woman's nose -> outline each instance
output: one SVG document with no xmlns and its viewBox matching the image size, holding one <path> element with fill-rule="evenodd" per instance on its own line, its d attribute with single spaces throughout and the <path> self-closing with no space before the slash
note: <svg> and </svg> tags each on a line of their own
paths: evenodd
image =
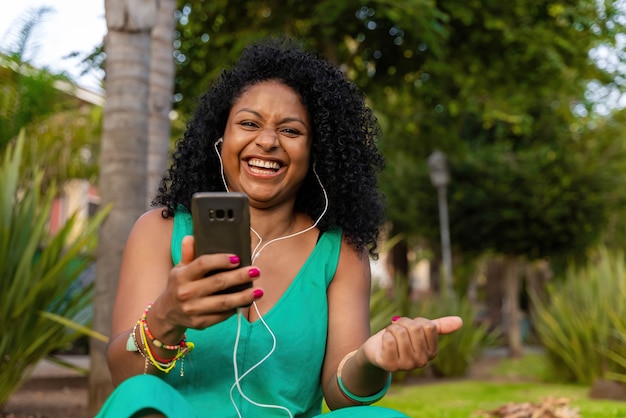
<svg viewBox="0 0 626 418">
<path fill-rule="evenodd" d="M 264 150 L 268 151 L 279 146 L 278 134 L 272 129 L 263 129 L 259 134 L 256 139 L 256 144 Z"/>
</svg>

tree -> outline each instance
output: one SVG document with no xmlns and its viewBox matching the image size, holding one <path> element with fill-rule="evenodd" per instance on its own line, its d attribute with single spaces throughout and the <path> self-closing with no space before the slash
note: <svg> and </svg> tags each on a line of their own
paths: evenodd
<svg viewBox="0 0 626 418">
<path fill-rule="evenodd" d="M 411 163 L 425 160 L 434 147 L 443 148 L 450 157 L 453 172 L 450 190 L 450 212 L 452 240 L 467 256 L 492 252 L 504 255 L 507 262 L 509 323 L 517 324 L 518 276 L 513 273 L 520 258 L 557 257 L 565 255 L 580 255 L 596 241 L 607 224 L 607 213 L 623 208 L 623 199 L 614 198 L 614 180 L 624 165 L 623 142 L 605 140 L 593 114 L 593 104 L 585 99 L 588 83 L 593 80 L 611 85 L 612 77 L 588 59 L 589 50 L 600 44 L 614 42 L 619 14 L 612 2 L 604 2 L 602 11 L 594 1 L 580 1 L 566 5 L 552 5 L 549 1 L 528 8 L 520 1 L 512 3 L 483 2 L 478 9 L 469 4 L 443 3 L 444 11 L 449 17 L 446 27 L 449 34 L 447 52 L 436 60 L 427 60 L 417 86 L 409 86 L 424 105 L 414 117 L 420 144 L 397 140 L 397 136 L 386 137 L 385 153 L 394 166 L 383 183 L 399 208 L 412 208 L 414 219 L 437 219 L 437 205 L 425 166 Z M 423 222 L 417 233 L 435 243 L 439 233 L 434 222 Z M 513 332 L 508 335 L 513 355 L 520 352 L 519 333 Z M 394 222 L 403 222 L 406 211 L 394 217 Z M 415 194 L 405 194 L 411 186 Z M 402 170 L 402 176 L 391 176 Z"/>
<path fill-rule="evenodd" d="M 450 205 L 453 243 L 470 257 L 490 251 L 508 256 L 513 270 L 517 259 L 579 253 L 596 240 L 607 222 L 606 212 L 619 208 L 621 200 L 603 198 L 615 169 L 623 164 L 622 153 L 605 142 L 596 144 L 597 129 L 591 130 L 584 115 L 593 115 L 594 105 L 585 98 L 590 81 L 609 87 L 617 77 L 588 59 L 591 50 L 601 44 L 613 45 L 624 28 L 618 1 L 581 0 L 557 3 L 550 1 L 530 2 L 526 0 L 470 2 L 454 0 L 436 3 L 412 0 L 392 5 L 382 2 L 293 2 L 289 12 L 274 2 L 248 0 L 237 2 L 185 2 L 179 22 L 177 90 L 185 102 L 177 105 L 185 111 L 187 103 L 238 54 L 242 46 L 258 36 L 285 33 L 301 38 L 308 45 L 325 53 L 365 90 L 384 127 L 385 137 L 381 144 L 389 165 L 381 180 L 389 205 L 389 217 L 395 232 L 436 243 L 438 239 L 436 200 L 427 174 L 426 158 L 437 147 L 449 155 L 453 171 Z M 610 163 L 593 172 L 593 155 L 611 155 Z M 510 285 L 515 287 L 517 276 L 511 276 Z"/>
<path fill-rule="evenodd" d="M 365 5 L 359 0 L 309 2 L 302 0 L 291 1 L 289 9 L 279 0 L 262 1 L 256 0 L 244 0 L 234 1 L 220 0 L 209 2 L 199 0 L 179 1 L 178 28 L 176 35 L 176 56 L 177 70 L 176 81 L 177 109 L 184 113 L 190 112 L 194 101 L 219 74 L 223 68 L 235 61 L 247 44 L 262 37 L 288 35 L 301 40 L 306 46 L 321 52 L 332 61 L 343 68 L 368 94 L 372 88 L 401 85 L 404 73 L 412 69 L 418 69 L 421 61 L 421 53 L 406 54 L 407 39 L 411 39 L 413 49 L 420 42 L 427 42 L 433 50 L 437 51 L 444 33 L 440 20 L 446 17 L 439 12 L 433 3 L 427 0 L 412 0 L 392 5 L 387 0 L 374 0 Z"/>
<path fill-rule="evenodd" d="M 68 77 L 43 69 L 33 67 L 27 58 L 31 54 L 33 30 L 49 9 L 42 8 L 29 12 L 19 18 L 0 48 L 0 90 L 2 98 L 0 102 L 0 154 L 7 144 L 15 139 L 18 132 L 23 129 L 28 140 L 24 148 L 23 162 L 25 166 L 41 166 L 44 174 L 42 181 L 44 187 L 53 182 L 61 184 L 70 179 L 86 179 L 94 181 L 97 175 L 97 148 L 101 124 L 101 108 L 100 97 L 94 94 L 89 95 L 74 85 Z"/>
<path fill-rule="evenodd" d="M 101 227 L 96 266 L 96 289 L 94 299 L 94 329 L 109 336 L 112 308 L 124 244 L 134 221 L 145 211 L 147 166 L 146 162 L 149 112 L 148 106 L 151 47 L 151 32 L 157 20 L 158 0 L 133 1 L 129 0 L 106 0 L 105 7 L 108 32 L 105 39 L 106 61 L 106 102 L 104 110 L 100 166 L 100 191 L 103 204 L 113 203 L 113 209 Z M 89 414 L 95 415 L 112 389 L 105 353 L 107 347 L 103 342 L 92 339 L 90 343 L 91 368 L 89 379 Z"/>
<path fill-rule="evenodd" d="M 176 0 L 160 0 L 158 20 L 152 31 L 152 44 L 151 49 L 150 72 L 149 108 L 150 114 L 148 133 L 148 145 L 147 206 L 149 207 L 158 187 L 160 181 L 167 166 L 169 150 L 171 129 L 170 116 L 174 91 L 174 78 L 175 68 L 173 56 L 173 40 L 176 23 L 174 16 L 176 5 Z"/>
<path fill-rule="evenodd" d="M 34 122 L 42 120 L 59 111 L 67 110 L 68 104 L 63 92 L 54 86 L 61 81 L 69 81 L 63 74 L 55 74 L 45 69 L 36 69 L 28 62 L 29 47 L 31 43 L 33 30 L 50 9 L 42 8 L 28 12 L 22 17 L 16 20 L 16 30 L 5 38 L 1 48 L 0 61 L 0 89 L 3 98 L 0 104 L 0 151 L 4 149 L 11 140 L 15 138 L 21 129 Z"/>
</svg>

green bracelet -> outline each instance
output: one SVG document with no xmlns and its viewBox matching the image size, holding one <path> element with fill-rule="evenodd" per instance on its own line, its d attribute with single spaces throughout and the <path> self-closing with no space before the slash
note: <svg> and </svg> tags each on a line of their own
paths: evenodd
<svg viewBox="0 0 626 418">
<path fill-rule="evenodd" d="M 338 384 L 340 389 L 345 396 L 351 400 L 360 403 L 364 405 L 368 405 L 378 401 L 383 398 L 386 393 L 390 387 L 392 378 L 390 373 L 385 385 L 378 393 L 368 396 L 359 396 L 352 393 L 346 388 L 340 376 L 337 377 Z"/>
</svg>

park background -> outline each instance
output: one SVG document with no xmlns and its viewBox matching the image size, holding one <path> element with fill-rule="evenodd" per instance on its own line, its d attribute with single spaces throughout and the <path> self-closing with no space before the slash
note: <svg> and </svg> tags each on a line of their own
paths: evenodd
<svg viewBox="0 0 626 418">
<path fill-rule="evenodd" d="M 37 61 L 38 51 L 48 51 L 43 40 L 62 45 L 66 42 L 36 31 L 55 11 L 37 8 L 17 15 L 0 42 L 0 151 L 2 155 L 2 294 L 0 371 L 5 380 L 0 405 L 15 391 L 42 358 L 83 347 L 91 360 L 88 372 L 88 408 L 92 416 L 111 389 L 104 353 L 121 251 L 132 222 L 147 209 L 174 140 L 180 136 L 196 98 L 248 43 L 266 35 L 289 34 L 336 63 L 365 93 L 385 132 L 379 145 L 388 161 L 379 181 L 389 209 L 380 260 L 373 260 L 372 330 L 380 329 L 393 314 L 434 316 L 460 313 L 467 323 L 462 331 L 442 340 L 441 355 L 421 376 L 394 375 L 398 388 L 414 377 L 444 379 L 463 377 L 486 349 L 503 347 L 511 359 L 524 360 L 526 345 L 541 348 L 540 380 L 583 386 L 605 385 L 619 392 L 626 380 L 626 289 L 623 248 L 626 241 L 626 193 L 622 185 L 626 168 L 624 95 L 626 2 L 622 1 L 374 1 L 320 2 L 287 1 L 105 1 L 96 20 L 108 38 L 62 52 L 70 70 Z M 74 40 L 92 31 L 77 24 L 85 13 L 59 15 Z M 624 407 L 601 403 L 602 416 L 624 416 Z M 434 155 L 445 156 L 438 179 L 429 163 Z M 487 409 L 510 400 L 505 396 L 471 408 Z M 414 395 L 406 396 L 405 403 L 420 404 Z M 422 416 L 445 416 L 426 410 Z"/>
</svg>

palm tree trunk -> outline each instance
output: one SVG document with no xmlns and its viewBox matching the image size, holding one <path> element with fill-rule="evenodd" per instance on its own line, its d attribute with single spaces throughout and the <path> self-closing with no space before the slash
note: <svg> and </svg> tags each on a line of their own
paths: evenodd
<svg viewBox="0 0 626 418">
<path fill-rule="evenodd" d="M 172 109 L 172 97 L 174 89 L 174 79 L 175 69 L 173 57 L 173 39 L 176 22 L 174 16 L 176 5 L 176 0 L 160 0 L 158 21 L 152 32 L 152 43 L 151 50 L 149 106 L 150 115 L 149 119 L 148 140 L 147 208 L 149 208 L 157 190 L 161 178 L 166 167 L 167 169 L 171 128 L 169 115 Z"/>
<path fill-rule="evenodd" d="M 110 325 L 123 248 L 132 225 L 145 209 L 146 193 L 146 156 L 147 152 L 149 83 L 148 76 L 150 72 L 151 31 L 156 21 L 158 0 L 145 0 L 140 2 L 129 0 L 105 0 L 105 8 L 108 31 L 105 41 L 106 59 L 106 102 L 104 108 L 100 163 L 100 192 L 102 205 L 114 204 L 113 208 L 100 230 L 96 267 L 96 284 L 94 300 L 94 329 L 110 336 Z M 113 388 L 106 360 L 106 344 L 93 339 L 90 343 L 91 368 L 89 378 L 89 397 L 88 412 L 90 416 L 95 415 Z"/>
<path fill-rule="evenodd" d="M 507 321 L 507 326 L 506 333 L 509 350 L 509 356 L 512 358 L 521 358 L 523 355 L 523 350 L 520 325 L 520 287 L 519 262 L 515 257 L 507 256 L 505 260 L 504 285 L 503 289 L 504 295 L 504 299 L 505 317 Z"/>
<path fill-rule="evenodd" d="M 492 329 L 498 328 L 502 328 L 503 322 L 503 305 L 504 299 L 503 294 L 505 267 L 503 258 L 493 256 L 486 261 L 486 274 L 485 295 L 487 311 L 490 324 Z"/>
</svg>

